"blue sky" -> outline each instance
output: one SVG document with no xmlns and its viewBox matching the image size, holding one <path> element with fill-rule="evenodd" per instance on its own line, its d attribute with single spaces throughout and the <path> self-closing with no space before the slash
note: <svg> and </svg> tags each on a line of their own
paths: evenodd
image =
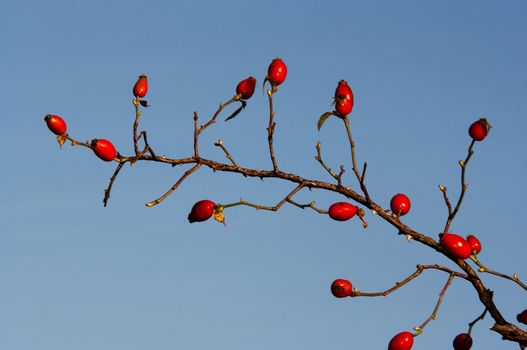
<svg viewBox="0 0 527 350">
<path fill-rule="evenodd" d="M 275 97 L 276 119 L 275 147 L 280 168 L 308 177 L 331 181 L 314 159 L 316 142 L 320 139 L 327 164 L 346 164 L 346 182 L 354 186 L 344 129 L 336 120 L 329 120 L 319 133 L 315 127 L 319 115 L 331 108 L 332 95 L 339 79 L 348 80 L 356 97 L 351 120 L 359 162 L 368 161 L 367 185 L 374 200 L 387 208 L 391 195 L 404 191 L 412 200 L 412 210 L 403 221 L 417 230 L 435 237 L 445 223 L 446 209 L 437 185 L 444 184 L 454 199 L 459 191 L 459 160 L 464 158 L 470 141 L 466 129 L 475 120 L 485 115 L 493 126 L 489 138 L 477 145 L 467 172 L 468 194 L 451 232 L 477 235 L 483 243 L 482 261 L 492 269 L 527 278 L 525 199 L 527 108 L 527 5 L 521 1 L 366 2 L 268 1 L 263 2 L 62 0 L 7 2 L 0 9 L 3 126 L 2 217 L 0 224 L 0 348 L 22 350 L 103 349 L 266 349 L 385 348 L 392 335 L 420 324 L 429 316 L 447 276 L 433 270 L 387 298 L 335 300 L 329 292 L 329 284 L 337 277 L 348 278 L 362 291 L 385 290 L 414 271 L 416 263 L 453 266 L 450 261 L 413 242 L 408 243 L 388 225 L 368 213 L 369 229 L 363 230 L 358 220 L 339 223 L 315 213 L 288 206 L 276 213 L 260 212 L 241 206 L 227 211 L 227 227 L 211 221 L 190 225 L 185 219 L 193 203 L 204 198 L 224 203 L 244 199 L 268 205 L 276 203 L 292 189 L 291 184 L 250 179 L 203 170 L 189 178 L 179 190 L 156 208 L 143 205 L 168 190 L 183 170 L 149 163 L 126 166 L 117 180 L 108 207 L 102 208 L 103 191 L 114 168 L 83 148 L 59 147 L 41 119 L 50 112 L 65 117 L 71 135 L 78 139 L 110 138 L 122 154 L 130 154 L 133 116 L 131 89 L 139 73 L 149 75 L 149 107 L 141 122 L 156 153 L 180 158 L 192 153 L 192 112 L 197 111 L 203 120 L 222 102 L 232 97 L 237 82 L 253 74 L 261 85 L 271 59 L 281 57 L 289 67 L 289 76 Z M 225 160 L 213 144 L 220 137 L 242 166 L 264 169 L 270 167 L 266 145 L 267 102 L 259 88 L 242 115 L 228 123 L 219 123 L 202 135 L 201 154 L 211 159 Z M 454 280 L 437 317 L 415 341 L 414 349 L 444 349 L 482 310 L 473 290 L 464 281 Z M 505 317 L 510 320 L 527 306 L 526 293 L 511 283 L 483 275 Z M 517 349 L 487 329 L 493 324 L 488 318 L 474 327 L 474 349 Z M 342 198 L 330 193 L 304 191 L 295 198 L 301 202 L 315 201 L 323 209 Z"/>
</svg>

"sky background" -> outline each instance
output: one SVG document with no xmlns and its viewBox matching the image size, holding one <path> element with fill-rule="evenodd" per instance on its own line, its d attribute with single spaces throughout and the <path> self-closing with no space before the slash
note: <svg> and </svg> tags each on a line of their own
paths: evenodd
<svg viewBox="0 0 527 350">
<path fill-rule="evenodd" d="M 0 213 L 0 348 L 8 350 L 178 349 L 384 349 L 392 336 L 422 323 L 430 314 L 448 275 L 431 270 L 387 298 L 336 300 L 328 289 L 334 278 L 348 278 L 362 291 L 382 291 L 413 272 L 417 264 L 440 264 L 454 268 L 453 263 L 425 247 L 398 236 L 392 227 L 367 212 L 368 229 L 363 229 L 358 219 L 338 223 L 314 212 L 286 205 L 276 214 L 239 206 L 226 211 L 227 226 L 211 221 L 190 225 L 186 218 L 193 202 L 206 198 L 223 204 L 243 199 L 267 205 L 278 203 L 294 186 L 276 181 L 247 179 L 235 174 L 215 174 L 204 168 L 189 178 L 174 195 L 152 209 L 143 205 L 168 190 L 185 169 L 141 163 L 123 168 L 107 208 L 102 207 L 103 192 L 116 165 L 100 161 L 87 149 L 65 145 L 61 151 L 42 119 L 48 113 L 61 115 L 67 122 L 70 134 L 77 139 L 109 138 L 125 156 L 132 154 L 132 88 L 139 74 L 149 75 L 149 107 L 141 122 L 156 153 L 176 158 L 192 155 L 192 111 L 205 121 L 220 103 L 233 96 L 236 83 L 251 75 L 258 79 L 258 88 L 243 114 L 226 124 L 221 121 L 206 131 L 200 141 L 201 156 L 228 162 L 214 144 L 220 137 L 241 166 L 270 169 L 266 139 L 267 101 L 260 88 L 271 59 L 281 57 L 289 67 L 289 75 L 275 96 L 276 121 L 275 148 L 280 169 L 310 178 L 332 181 L 314 159 L 316 141 L 320 140 L 325 161 L 334 168 L 346 164 L 345 183 L 358 188 L 351 174 L 349 147 L 342 124 L 331 118 L 319 133 L 316 128 L 317 117 L 330 108 L 337 81 L 346 79 L 355 92 L 355 106 L 351 119 L 359 163 L 368 162 L 367 186 L 373 199 L 386 208 L 392 195 L 403 191 L 412 199 L 412 211 L 402 220 L 417 231 L 436 237 L 446 220 L 446 208 L 437 184 L 446 186 L 453 201 L 459 193 L 459 160 L 465 158 L 469 142 L 467 126 L 484 115 L 494 127 L 485 141 L 478 143 L 467 171 L 469 190 L 451 232 L 478 235 L 484 248 L 479 258 L 490 268 L 527 279 L 527 220 L 525 214 L 527 155 L 527 4 L 523 1 L 257 1 L 169 1 L 55 0 L 51 1 L 5 1 L 0 8 L 0 48 L 3 148 Z M 414 349 L 449 349 L 453 338 L 484 310 L 467 282 L 455 279 L 436 318 L 415 341 Z M 527 307 L 526 292 L 508 281 L 485 275 L 482 280 L 495 292 L 495 302 L 508 320 Z M 487 329 L 493 324 L 489 317 L 473 328 L 474 349 L 518 349 Z M 343 198 L 332 193 L 302 191 L 294 199 L 324 208 Z"/>
</svg>

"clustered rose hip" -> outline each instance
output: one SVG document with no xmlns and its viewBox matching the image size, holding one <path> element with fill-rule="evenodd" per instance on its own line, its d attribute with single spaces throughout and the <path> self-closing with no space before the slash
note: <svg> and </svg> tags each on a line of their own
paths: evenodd
<svg viewBox="0 0 527 350">
<path fill-rule="evenodd" d="M 191 211 L 188 215 L 188 220 L 190 223 L 206 221 L 214 214 L 215 203 L 209 200 L 201 200 L 194 204 Z"/>
<path fill-rule="evenodd" d="M 236 88 L 236 93 L 238 96 L 239 94 L 241 99 L 246 100 L 250 98 L 253 94 L 255 90 L 256 83 L 256 79 L 252 76 L 239 82 Z"/>
<path fill-rule="evenodd" d="M 348 297 L 353 295 L 353 291 L 352 284 L 351 282 L 345 279 L 336 279 L 331 285 L 331 293 L 337 298 L 343 298 Z"/>
<path fill-rule="evenodd" d="M 50 131 L 59 136 L 65 135 L 67 131 L 67 127 L 66 122 L 60 117 L 61 116 L 48 114 L 49 115 L 46 115 L 44 119 Z"/>
<path fill-rule="evenodd" d="M 358 208 L 352 204 L 347 202 L 338 202 L 331 205 L 328 210 L 328 213 L 331 218 L 337 221 L 345 221 L 350 219 L 358 212 Z"/>
<path fill-rule="evenodd" d="M 409 332 L 401 332 L 394 336 L 390 341 L 388 346 L 388 350 L 410 350 L 413 345 L 413 334 Z"/>
<path fill-rule="evenodd" d="M 469 350 L 472 346 L 473 342 L 472 338 L 469 334 L 465 333 L 460 333 L 454 338 L 453 342 L 453 346 L 455 350 Z"/>
</svg>

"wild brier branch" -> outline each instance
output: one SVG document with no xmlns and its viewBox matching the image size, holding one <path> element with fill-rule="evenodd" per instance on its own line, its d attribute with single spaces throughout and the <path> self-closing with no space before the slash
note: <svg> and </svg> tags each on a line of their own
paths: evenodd
<svg viewBox="0 0 527 350">
<path fill-rule="evenodd" d="M 403 332 L 396 335 L 388 345 L 391 350 L 409 350 L 413 343 L 413 338 L 421 334 L 430 321 L 435 319 L 442 301 L 453 280 L 457 278 L 470 282 L 484 307 L 482 315 L 470 323 L 468 337 L 476 322 L 481 321 L 488 312 L 495 322 L 491 328 L 505 339 L 517 343 L 523 350 L 527 345 L 527 332 L 506 320 L 493 301 L 493 292 L 488 289 L 481 280 L 478 273 L 486 273 L 512 281 L 527 291 L 527 287 L 516 274 L 510 276 L 489 269 L 480 262 L 477 255 L 481 249 L 481 244 L 475 236 L 464 238 L 449 232 L 451 225 L 459 211 L 468 187 L 465 181 L 467 166 L 473 155 L 475 143 L 486 138 L 491 125 L 483 118 L 473 123 L 469 129 L 471 140 L 465 160 L 458 162 L 461 169 L 461 188 L 459 197 L 454 206 L 448 196 L 446 186 L 439 185 L 448 213 L 444 227 L 437 240 L 413 229 L 403 223 L 400 218 L 409 212 L 411 205 L 409 197 L 400 193 L 393 197 L 389 209 L 385 209 L 370 197 L 365 180 L 367 163 L 359 169 L 356 154 L 356 145 L 353 139 L 349 118 L 354 103 L 353 92 L 345 80 L 340 81 L 335 92 L 334 100 L 335 110 L 323 114 L 318 121 L 319 130 L 329 118 L 334 117 L 342 120 L 350 147 L 351 167 L 361 192 L 343 184 L 344 164 L 337 174 L 323 160 L 320 141 L 317 142 L 315 159 L 335 182 L 306 178 L 297 174 L 280 170 L 274 149 L 274 133 L 276 126 L 273 98 L 287 75 L 287 67 L 283 61 L 277 58 L 270 65 L 263 86 L 269 81 L 270 88 L 266 90 L 269 106 L 269 122 L 267 128 L 269 157 L 272 168 L 268 170 L 246 168 L 236 161 L 220 138 L 214 145 L 222 150 L 229 163 L 201 157 L 199 150 L 199 136 L 216 122 L 221 113 L 230 105 L 237 102 L 242 104 L 224 120 L 229 121 L 246 109 L 248 99 L 253 95 L 257 79 L 250 77 L 240 82 L 236 88 L 236 95 L 221 104 L 209 120 L 200 125 L 198 113 L 194 112 L 193 152 L 191 156 L 180 158 L 171 158 L 157 155 L 149 144 L 146 131 L 138 131 L 142 113 L 141 107 L 147 107 L 149 103 L 144 98 L 148 91 L 148 81 L 146 75 L 141 75 L 133 88 L 135 116 L 133 126 L 133 155 L 123 157 L 108 140 L 77 141 L 68 134 L 65 121 L 57 115 L 47 115 L 45 121 L 49 129 L 57 135 L 57 140 L 61 146 L 68 140 L 72 146 L 77 145 L 91 149 L 103 161 L 115 161 L 117 165 L 104 192 L 103 205 L 107 205 L 116 179 L 126 163 L 132 165 L 139 161 L 162 163 L 173 166 L 180 165 L 189 167 L 165 193 L 145 205 L 151 207 L 159 204 L 175 191 L 188 177 L 203 167 L 218 171 L 240 174 L 245 177 L 274 178 L 293 184 L 292 190 L 274 205 L 260 205 L 241 199 L 237 203 L 219 204 L 206 200 L 196 203 L 189 214 L 189 222 L 201 222 L 213 217 L 218 221 L 224 222 L 224 210 L 241 205 L 260 210 L 277 211 L 286 203 L 302 209 L 309 208 L 320 214 L 329 215 L 332 219 L 344 221 L 357 215 L 366 229 L 367 225 L 364 209 L 346 202 L 335 203 L 327 210 L 318 208 L 313 201 L 306 204 L 297 203 L 292 197 L 304 189 L 317 189 L 337 193 L 359 205 L 370 210 L 395 228 L 395 232 L 420 243 L 451 259 L 463 273 L 436 264 L 428 265 L 418 265 L 415 272 L 385 291 L 369 293 L 360 291 L 347 280 L 336 279 L 330 289 L 336 297 L 372 297 L 385 296 L 401 288 L 427 270 L 433 269 L 448 274 L 448 278 L 441 292 L 432 313 L 421 325 L 414 327 L 415 333 Z M 470 258 L 478 267 L 477 271 L 464 259 Z M 523 320 L 518 314 L 518 320 Z"/>
</svg>

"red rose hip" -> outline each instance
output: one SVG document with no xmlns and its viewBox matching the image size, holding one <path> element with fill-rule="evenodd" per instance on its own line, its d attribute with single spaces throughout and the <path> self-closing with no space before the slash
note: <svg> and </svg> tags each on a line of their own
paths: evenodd
<svg viewBox="0 0 527 350">
<path fill-rule="evenodd" d="M 274 86 L 277 86 L 283 83 L 285 80 L 288 72 L 287 67 L 283 61 L 279 58 L 275 58 L 271 63 L 268 68 L 267 80 Z"/>
<path fill-rule="evenodd" d="M 527 325 L 527 309 L 517 315 L 517 321 L 526 325 Z"/>
<path fill-rule="evenodd" d="M 60 117 L 61 116 L 48 114 L 49 115 L 46 115 L 44 119 L 50 131 L 59 136 L 63 135 L 67 132 L 67 127 L 66 122 Z"/>
<path fill-rule="evenodd" d="M 490 130 L 491 126 L 487 121 L 485 118 L 482 118 L 477 121 L 471 124 L 468 131 L 470 136 L 476 141 L 482 141 L 487 135 Z"/>
<path fill-rule="evenodd" d="M 349 281 L 345 279 L 336 279 L 331 285 L 331 293 L 337 298 L 342 298 L 350 296 L 353 294 L 352 283 Z"/>
<path fill-rule="evenodd" d="M 103 139 L 95 139 L 91 141 L 91 145 L 92 149 L 97 156 L 101 159 L 108 162 L 113 161 L 117 154 L 116 148 L 114 146 L 109 140 Z"/>
<path fill-rule="evenodd" d="M 390 207 L 393 213 L 399 215 L 404 215 L 408 213 L 411 207 L 411 203 L 409 199 L 406 195 L 402 194 L 395 194 L 397 195 L 393 196 L 390 202 Z"/>
<path fill-rule="evenodd" d="M 351 89 L 348 84 L 345 80 L 341 80 L 338 84 L 336 89 L 334 98 L 335 110 L 335 114 L 340 117 L 344 117 L 351 113 L 353 107 L 354 101 L 354 97 Z"/>
<path fill-rule="evenodd" d="M 328 213 L 331 218 L 337 221 L 345 221 L 350 219 L 358 212 L 358 208 L 352 204 L 347 202 L 338 202 L 331 205 L 328 210 Z"/>
<path fill-rule="evenodd" d="M 202 222 L 207 220 L 214 214 L 215 203 L 209 200 L 202 200 L 195 203 L 191 210 L 191 211 L 188 215 L 188 219 L 190 223 L 198 222 Z"/>
<path fill-rule="evenodd" d="M 460 259 L 467 259 L 472 254 L 472 250 L 471 246 L 467 241 L 457 234 L 446 233 L 441 236 L 440 242 L 450 255 Z"/>
<path fill-rule="evenodd" d="M 148 83 L 147 76 L 145 75 L 140 75 L 138 79 L 133 88 L 133 92 L 134 96 L 138 98 L 142 98 L 145 97 L 148 91 Z"/>
<path fill-rule="evenodd" d="M 465 333 L 461 333 L 456 336 L 453 341 L 453 346 L 455 350 L 469 350 L 472 346 L 473 342 L 472 338 L 469 334 Z"/>
<path fill-rule="evenodd" d="M 410 350 L 413 345 L 413 337 L 412 333 L 408 332 L 401 332 L 393 337 L 389 343 L 388 348 L 388 350 Z"/>
<path fill-rule="evenodd" d="M 244 80 L 240 81 L 236 88 L 236 94 L 241 96 L 241 99 L 246 100 L 250 98 L 253 94 L 255 90 L 256 83 L 256 79 L 252 76 Z"/>
<path fill-rule="evenodd" d="M 480 252 L 482 248 L 481 244 L 479 240 L 476 236 L 472 235 L 468 235 L 470 236 L 467 236 L 466 240 L 470 246 L 471 247 L 471 251 L 476 253 L 475 254 L 481 253 Z"/>
</svg>

